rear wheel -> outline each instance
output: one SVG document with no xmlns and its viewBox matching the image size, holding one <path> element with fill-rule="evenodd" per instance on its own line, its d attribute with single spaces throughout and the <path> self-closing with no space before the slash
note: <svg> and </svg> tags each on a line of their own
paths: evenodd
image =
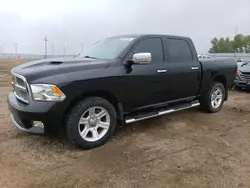
<svg viewBox="0 0 250 188">
<path fill-rule="evenodd" d="M 75 146 L 81 148 L 87 149 L 97 147 L 104 144 L 112 135 L 115 129 L 117 121 L 116 118 L 116 113 L 115 109 L 111 103 L 105 99 L 98 97 L 92 97 L 84 100 L 78 103 L 70 112 L 67 119 L 66 124 L 68 138 L 71 143 Z"/>
<path fill-rule="evenodd" d="M 207 111 L 211 113 L 214 113 L 220 111 L 223 105 L 225 97 L 225 89 L 223 84 L 216 82 L 214 82 L 210 87 L 205 95 L 200 99 L 201 107 Z"/>
</svg>

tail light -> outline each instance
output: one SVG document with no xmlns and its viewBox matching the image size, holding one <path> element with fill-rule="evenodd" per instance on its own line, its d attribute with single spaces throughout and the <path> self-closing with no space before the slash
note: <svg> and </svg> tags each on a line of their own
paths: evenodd
<svg viewBox="0 0 250 188">
<path fill-rule="evenodd" d="M 235 76 L 239 75 L 238 74 L 238 66 L 236 66 L 235 72 Z"/>
</svg>

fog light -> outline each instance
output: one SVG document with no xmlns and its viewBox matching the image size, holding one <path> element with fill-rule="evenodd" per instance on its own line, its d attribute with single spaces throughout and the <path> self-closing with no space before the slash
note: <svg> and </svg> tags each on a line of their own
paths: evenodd
<svg viewBox="0 0 250 188">
<path fill-rule="evenodd" d="M 33 121 L 33 126 L 35 127 L 39 127 L 44 128 L 44 124 L 40 121 Z"/>
</svg>

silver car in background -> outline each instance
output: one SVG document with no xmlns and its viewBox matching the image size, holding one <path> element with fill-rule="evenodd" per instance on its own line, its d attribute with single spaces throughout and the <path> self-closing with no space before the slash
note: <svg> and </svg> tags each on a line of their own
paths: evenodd
<svg viewBox="0 0 250 188">
<path fill-rule="evenodd" d="M 207 59 L 211 59 L 211 56 L 205 55 L 198 55 L 199 60 L 200 59 L 205 59 L 203 60 Z"/>
</svg>

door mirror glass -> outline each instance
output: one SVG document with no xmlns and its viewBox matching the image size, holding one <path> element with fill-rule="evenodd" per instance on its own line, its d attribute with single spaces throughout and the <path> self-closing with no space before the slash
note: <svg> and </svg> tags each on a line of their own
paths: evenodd
<svg viewBox="0 0 250 188">
<path fill-rule="evenodd" d="M 147 64 L 151 63 L 151 58 L 152 60 L 151 55 L 151 53 L 137 53 L 133 55 L 133 60 L 134 64 Z"/>
</svg>

